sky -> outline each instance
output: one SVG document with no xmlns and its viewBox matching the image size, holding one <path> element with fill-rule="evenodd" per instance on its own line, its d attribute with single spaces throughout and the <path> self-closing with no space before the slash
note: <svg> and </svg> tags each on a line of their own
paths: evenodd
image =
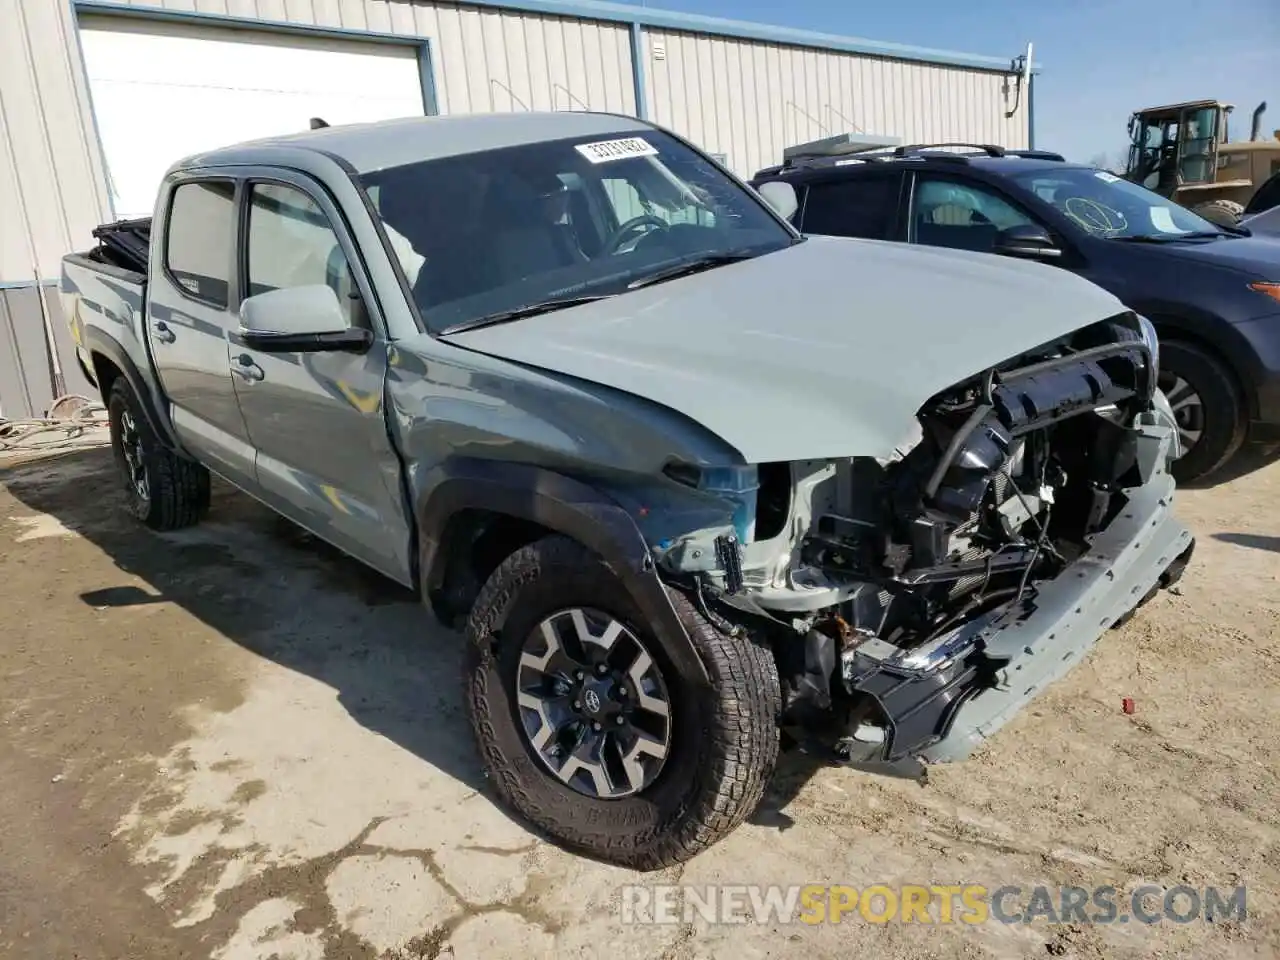
<svg viewBox="0 0 1280 960">
<path fill-rule="evenodd" d="M 643 0 L 646 6 L 1013 59 L 1034 42 L 1034 59 L 1043 71 L 1035 80 L 1035 146 L 1065 153 L 1069 159 L 1087 161 L 1101 154 L 1118 158 L 1125 150 L 1127 117 L 1137 108 L 1194 99 L 1218 99 L 1237 105 L 1231 120 L 1231 139 L 1247 139 L 1251 113 L 1262 99 L 1270 103 L 1263 119 L 1263 135 L 1280 128 L 1280 0 L 907 0 L 903 2 L 851 0 L 723 0 Z"/>
</svg>

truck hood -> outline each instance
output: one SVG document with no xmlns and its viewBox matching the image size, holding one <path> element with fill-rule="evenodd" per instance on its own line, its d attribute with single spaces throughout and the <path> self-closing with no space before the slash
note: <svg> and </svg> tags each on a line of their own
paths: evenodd
<svg viewBox="0 0 1280 960">
<path fill-rule="evenodd" d="M 570 309 L 444 336 L 446 341 L 475 351 L 629 392 L 689 416 L 736 448 L 748 463 L 862 456 L 886 457 L 919 432 L 915 414 L 933 395 L 990 367 L 1125 309 L 1111 294 L 1064 270 L 1002 257 L 874 241 L 814 237 L 780 251 Z"/>
</svg>

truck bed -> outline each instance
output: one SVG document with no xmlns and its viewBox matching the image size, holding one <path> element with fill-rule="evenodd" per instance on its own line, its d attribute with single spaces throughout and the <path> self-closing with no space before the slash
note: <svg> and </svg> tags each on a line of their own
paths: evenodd
<svg viewBox="0 0 1280 960">
<path fill-rule="evenodd" d="M 70 325 L 79 362 L 86 375 L 95 385 L 94 366 L 90 351 L 95 329 L 117 344 L 136 366 L 145 370 L 148 360 L 142 337 L 142 321 L 146 299 L 147 269 L 151 220 L 147 218 L 104 225 L 92 231 L 98 245 L 87 251 L 63 256 L 60 288 L 64 312 Z"/>
</svg>

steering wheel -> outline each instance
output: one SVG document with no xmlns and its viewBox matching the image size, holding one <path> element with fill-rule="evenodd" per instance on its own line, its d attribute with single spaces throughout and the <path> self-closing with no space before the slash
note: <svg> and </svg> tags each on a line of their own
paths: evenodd
<svg viewBox="0 0 1280 960">
<path fill-rule="evenodd" d="M 1080 197 L 1071 197 L 1064 202 L 1064 210 L 1066 214 L 1089 233 L 1097 235 L 1119 232 L 1127 228 L 1127 220 L 1122 212 L 1092 199 Z"/>
<path fill-rule="evenodd" d="M 669 230 L 670 226 L 667 222 L 655 216 L 648 214 L 644 214 L 632 218 L 621 224 L 608 239 L 605 243 L 602 250 L 603 255 L 611 255 L 615 254 L 629 234 L 634 232 L 642 226 L 652 226 L 664 231 Z"/>
</svg>

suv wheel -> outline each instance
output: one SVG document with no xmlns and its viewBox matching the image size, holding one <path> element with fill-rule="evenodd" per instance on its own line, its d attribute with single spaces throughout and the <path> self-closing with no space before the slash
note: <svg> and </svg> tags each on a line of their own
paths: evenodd
<svg viewBox="0 0 1280 960">
<path fill-rule="evenodd" d="M 671 592 L 672 603 L 710 674 L 710 688 L 679 672 L 635 606 L 625 588 L 600 558 L 568 538 L 552 536 L 518 550 L 487 581 L 469 617 L 465 668 L 469 714 L 487 775 L 505 804 L 567 848 L 623 867 L 655 869 L 683 862 L 733 831 L 756 808 L 777 760 L 779 685 L 772 654 L 764 644 L 722 633 L 697 612 L 681 593 Z"/>
<path fill-rule="evenodd" d="M 163 448 L 142 411 L 134 391 L 122 376 L 112 383 L 108 397 L 109 432 L 115 460 L 124 486 L 128 511 L 154 530 L 172 530 L 196 524 L 208 508 L 210 500 L 210 476 L 203 466 L 178 456 Z"/>
<path fill-rule="evenodd" d="M 1189 482 L 1206 477 L 1221 467 L 1236 453 L 1244 439 L 1246 425 L 1240 392 L 1232 375 L 1221 362 L 1198 347 L 1179 341 L 1161 342 L 1159 386 L 1170 403 L 1179 431 L 1182 454 L 1173 464 L 1172 473 L 1178 482 Z"/>
</svg>

